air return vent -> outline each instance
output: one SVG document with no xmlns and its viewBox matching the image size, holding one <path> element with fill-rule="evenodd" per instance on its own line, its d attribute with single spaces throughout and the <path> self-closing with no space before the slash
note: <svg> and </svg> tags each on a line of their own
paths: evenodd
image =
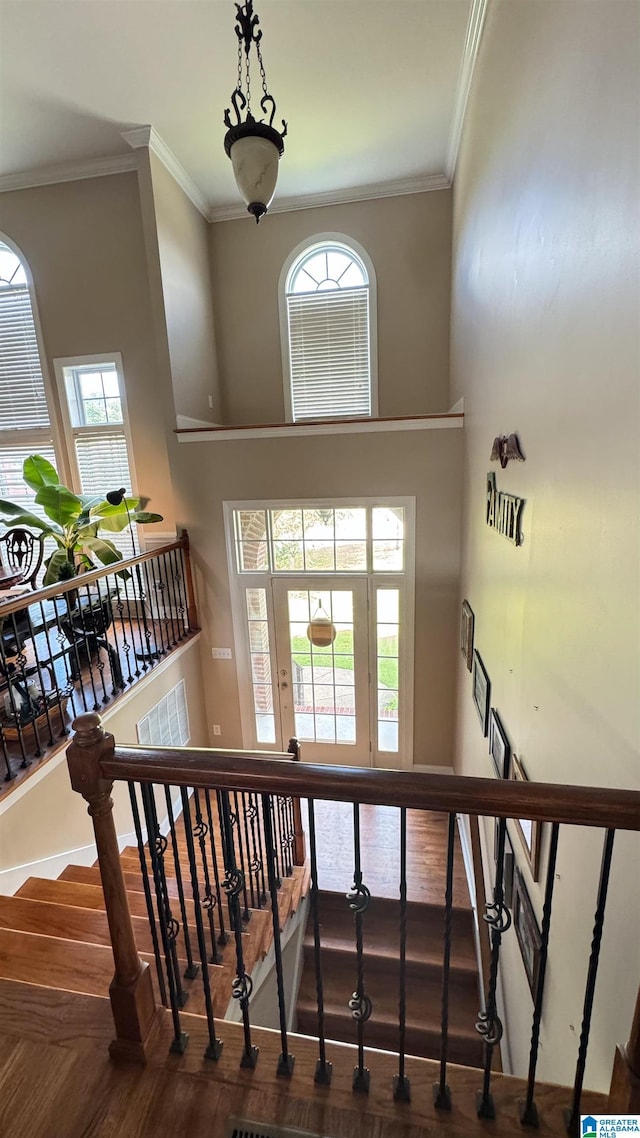
<svg viewBox="0 0 640 1138">
<path fill-rule="evenodd" d="M 305 1130 L 286 1128 L 275 1125 L 268 1125 L 247 1121 L 230 1119 L 227 1132 L 228 1138 L 329 1138 L 325 1135 L 313 1134 Z"/>
</svg>

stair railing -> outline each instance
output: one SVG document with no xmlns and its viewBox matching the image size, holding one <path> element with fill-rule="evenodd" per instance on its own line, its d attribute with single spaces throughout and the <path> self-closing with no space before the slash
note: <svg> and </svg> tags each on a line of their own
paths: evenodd
<svg viewBox="0 0 640 1138">
<path fill-rule="evenodd" d="M 227 899 L 227 924 L 234 967 L 232 993 L 240 1006 L 244 1035 L 241 1066 L 254 1067 L 259 1057 L 250 1022 L 252 979 L 244 957 L 243 930 L 246 926 L 247 878 L 254 874 L 249 892 L 254 900 L 264 877 L 273 926 L 276 981 L 282 1048 L 276 1074 L 287 1079 L 294 1067 L 287 1030 L 278 891 L 303 852 L 295 837 L 302 833 L 300 796 L 309 802 L 310 904 L 317 996 L 318 1084 L 329 1085 L 332 1069 L 326 1051 L 318 872 L 316 803 L 324 801 L 353 804 L 353 883 L 345 899 L 354 919 L 356 966 L 350 1008 L 354 1022 L 357 1060 L 353 1075 L 353 1091 L 367 1095 L 370 1081 L 364 1058 L 372 1003 L 367 987 L 366 923 L 371 899 L 360 842 L 360 807 L 365 804 L 397 807 L 400 817 L 398 1066 L 392 1092 L 398 1101 L 411 1101 L 411 1086 L 405 1067 L 407 1047 L 407 909 L 406 810 L 442 812 L 448 821 L 438 1079 L 432 1090 L 436 1111 L 450 1111 L 453 1099 L 447 1081 L 450 1060 L 449 973 L 452 939 L 454 838 L 457 813 L 497 818 L 496 884 L 484 917 L 490 931 L 490 968 L 484 1004 L 475 1025 L 483 1049 L 475 1111 L 481 1120 L 497 1116 L 492 1087 L 494 1053 L 504 1030 L 496 1007 L 501 944 L 513 921 L 505 896 L 504 857 L 508 819 L 525 818 L 550 825 L 538 963 L 531 980 L 534 1005 L 529 1066 L 518 1114 L 523 1127 L 539 1127 L 536 1075 L 560 826 L 570 824 L 605 830 L 574 1083 L 565 1118 L 567 1133 L 578 1135 L 581 1106 L 597 1103 L 611 1112 L 637 1109 L 640 1066 L 640 996 L 628 1046 L 617 1051 L 609 1099 L 582 1093 L 615 830 L 640 831 L 640 792 L 383 770 L 301 764 L 294 740 L 287 754 L 120 747 L 102 730 L 98 714 L 85 714 L 74 721 L 75 737 L 67 752 L 73 787 L 87 799 L 94 825 L 114 955 L 115 975 L 110 993 L 117 1034 L 110 1051 L 142 1059 L 148 1051 L 157 1020 L 149 969 L 137 957 L 111 813 L 110 792 L 115 779 L 129 784 L 151 924 L 160 930 L 154 945 L 161 1001 L 170 1009 L 173 1026 L 172 1050 L 182 1051 L 188 1042 L 179 1015 L 187 997 L 182 981 L 201 971 L 209 1041 L 204 1056 L 215 1061 L 223 1048 L 217 1024 L 226 1007 L 214 1009 L 210 969 L 219 961 L 212 925 L 208 934 L 203 914 L 222 909 L 217 883 Z M 196 842 L 201 842 L 212 868 L 214 855 L 220 862 L 214 890 L 211 873 L 201 881 Z M 174 857 L 186 858 L 187 869 L 174 879 L 164 871 L 169 844 Z M 157 804 L 165 800 L 169 810 L 164 832 L 158 824 Z M 192 923 L 199 961 L 186 949 Z M 181 978 L 179 959 L 187 959 L 187 969 Z M 185 895 L 184 881 L 191 880 L 191 895 Z"/>
<path fill-rule="evenodd" d="M 69 721 L 80 713 L 101 710 L 147 674 L 199 629 L 187 532 L 183 531 L 179 540 L 104 568 L 83 573 L 72 579 L 8 599 L 0 595 L 0 764 L 7 784 L 30 765 L 60 747 L 69 734 Z"/>
</svg>

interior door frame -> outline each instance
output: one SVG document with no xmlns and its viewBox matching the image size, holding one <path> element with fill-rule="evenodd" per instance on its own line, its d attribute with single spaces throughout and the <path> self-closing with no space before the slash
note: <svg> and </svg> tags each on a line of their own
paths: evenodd
<svg viewBox="0 0 640 1138">
<path fill-rule="evenodd" d="M 414 704 L 415 580 L 416 496 L 401 495 L 371 496 L 228 500 L 223 503 L 224 526 L 234 653 L 235 673 L 242 737 L 241 745 L 246 749 L 282 752 L 283 748 L 279 719 L 276 724 L 276 740 L 271 743 L 257 742 L 255 718 L 251 689 L 251 664 L 247 631 L 245 590 L 252 587 L 265 589 L 270 594 L 269 581 L 281 574 L 269 571 L 250 573 L 237 569 L 234 524 L 234 513 L 238 510 L 264 510 L 297 508 L 402 506 L 405 511 L 405 564 L 403 573 L 366 573 L 370 584 L 370 645 L 375 645 L 373 589 L 387 585 L 400 587 L 402 596 L 401 615 L 402 644 L 400 666 L 401 706 L 397 752 L 379 752 L 374 742 L 372 757 L 375 768 L 412 769 L 414 750 L 413 724 Z M 370 730 L 372 742 L 376 740 L 377 709 L 370 698 L 371 710 Z M 272 606 L 269 602 L 267 615 L 271 651 L 275 641 Z M 272 675 L 274 708 L 277 704 L 276 674 Z M 224 631 L 214 633 L 217 637 L 229 631 L 227 623 L 221 621 Z M 288 573 L 288 576 L 304 579 L 305 574 Z M 373 677 L 376 663 L 373 659 L 371 673 Z M 225 660 L 221 666 L 230 667 Z M 326 574 L 328 582 L 332 574 Z"/>
</svg>

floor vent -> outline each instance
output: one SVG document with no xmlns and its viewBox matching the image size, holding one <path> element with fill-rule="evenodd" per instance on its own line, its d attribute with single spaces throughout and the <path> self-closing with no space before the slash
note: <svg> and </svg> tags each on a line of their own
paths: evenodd
<svg viewBox="0 0 640 1138">
<path fill-rule="evenodd" d="M 328 1135 L 321 1135 L 298 1129 L 294 1129 L 272 1125 L 268 1125 L 244 1120 L 230 1119 L 227 1132 L 228 1138 L 328 1138 Z"/>
</svg>

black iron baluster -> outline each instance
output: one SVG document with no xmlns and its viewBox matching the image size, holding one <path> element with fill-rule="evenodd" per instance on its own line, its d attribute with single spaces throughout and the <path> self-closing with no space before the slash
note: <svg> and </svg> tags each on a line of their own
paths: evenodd
<svg viewBox="0 0 640 1138">
<path fill-rule="evenodd" d="M 407 828 L 406 808 L 401 808 L 400 813 L 400 960 L 399 983 L 399 1070 L 393 1081 L 393 1096 L 395 1101 L 409 1102 L 411 1098 L 410 1081 L 405 1074 L 406 1014 L 406 941 L 407 919 L 407 862 L 406 858 Z"/>
<path fill-rule="evenodd" d="M 142 674 L 139 665 L 139 651 L 136 647 L 136 642 L 134 620 L 132 614 L 132 602 L 130 594 L 129 583 L 130 575 L 124 576 L 124 591 L 126 604 L 127 616 L 131 638 L 132 658 L 129 662 L 131 667 L 132 661 L 135 666 L 134 676 L 137 678 Z M 138 628 L 138 635 L 141 647 L 141 636 L 139 626 Z"/>
<path fill-rule="evenodd" d="M 314 1081 L 320 1085 L 328 1086 L 331 1082 L 332 1064 L 326 1058 L 324 1026 L 324 1004 L 319 915 L 318 895 L 319 891 L 318 880 L 314 801 L 308 799 L 309 832 L 310 846 L 310 903 L 313 927 L 314 947 L 314 957 L 318 1020 L 319 1057 L 315 1070 Z"/>
<path fill-rule="evenodd" d="M 179 930 L 178 922 L 172 917 L 164 868 L 164 855 L 167 845 L 166 839 L 161 835 L 157 820 L 153 784 L 142 783 L 141 787 L 144 812 L 148 838 L 148 847 L 151 859 L 159 918 L 160 929 L 164 952 L 174 1033 L 174 1037 L 169 1050 L 174 1053 L 184 1053 L 189 1036 L 181 1030 L 179 1009 L 187 1001 L 180 982 L 176 950 L 176 937 Z"/>
<path fill-rule="evenodd" d="M 229 903 L 231 926 L 234 934 L 236 953 L 236 976 L 232 986 L 232 995 L 238 1000 L 242 1015 L 244 1035 L 244 1047 L 240 1065 L 244 1068 L 255 1068 L 258 1056 L 258 1048 L 252 1045 L 249 1011 L 249 1002 L 253 986 L 251 978 L 245 971 L 242 941 L 242 928 L 240 908 L 240 896 L 243 886 L 242 875 L 235 862 L 234 839 L 228 791 L 218 791 L 225 870 L 226 874 L 223 884 Z"/>
<path fill-rule="evenodd" d="M 271 817 L 269 809 L 268 795 L 263 794 L 262 798 L 265 823 L 265 844 L 267 864 L 267 871 L 271 905 L 276 973 L 276 981 L 282 1050 L 277 1065 L 277 1076 L 290 1077 L 294 1070 L 295 1059 L 288 1049 L 288 1043 L 281 943 L 278 903 L 278 890 L 275 863 L 274 837 L 271 825 Z"/>
<path fill-rule="evenodd" d="M 250 791 L 246 796 L 247 801 L 246 812 L 251 828 L 252 857 L 250 868 L 254 876 L 257 908 L 261 909 L 266 901 L 264 863 L 262 848 L 262 841 L 256 796 Z M 256 826 L 256 819 L 259 824 Z"/>
<path fill-rule="evenodd" d="M 116 603 L 115 607 L 118 613 L 122 637 L 122 645 L 125 656 L 125 667 L 129 670 L 126 679 L 129 684 L 133 683 L 134 677 L 131 668 L 132 645 L 128 642 L 126 624 L 124 614 L 124 603 L 122 599 L 119 579 L 115 576 L 114 581 L 116 589 Z M 132 648 L 135 649 L 135 644 Z"/>
<path fill-rule="evenodd" d="M 82 672 L 77 643 L 71 631 L 71 617 L 72 609 L 68 592 L 61 597 L 52 601 L 57 641 L 60 646 L 60 654 L 64 661 L 68 679 L 69 695 L 74 713 L 77 714 L 76 701 L 77 694 L 84 712 L 89 710 L 82 680 Z M 67 635 L 62 624 L 66 612 L 69 628 L 69 635 Z"/>
<path fill-rule="evenodd" d="M 28 631 L 28 636 L 32 645 L 35 663 L 25 670 L 26 688 L 26 693 L 36 717 L 44 715 L 49 733 L 49 746 L 54 744 L 53 726 L 50 711 L 52 705 L 51 700 L 55 686 L 51 661 L 46 669 L 48 678 L 51 688 L 49 692 L 46 686 L 45 677 L 37 641 L 37 634 L 31 619 L 31 607 L 29 606 L 25 609 Z M 36 674 L 38 679 L 35 694 L 30 688 Z"/>
<path fill-rule="evenodd" d="M 178 595 L 178 615 L 180 631 L 179 634 L 179 640 L 185 638 L 188 633 L 187 610 L 187 601 L 185 591 L 184 568 L 184 553 L 182 549 L 178 549 L 174 553 L 176 564 L 175 582 Z"/>
<path fill-rule="evenodd" d="M 188 979 L 196 979 L 198 972 L 198 966 L 194 964 L 191 946 L 180 861 L 175 825 L 172 799 L 170 786 L 165 785 L 165 796 L 172 843 L 175 874 L 178 892 L 179 905 L 181 913 L 183 938 L 187 960 L 187 966 L 183 976 Z"/>
<path fill-rule="evenodd" d="M 231 823 L 234 833 L 237 834 L 240 865 L 240 870 L 242 878 L 242 891 L 244 906 L 242 912 L 242 920 L 246 924 L 250 921 L 251 913 L 248 904 L 248 894 L 246 884 L 246 877 L 245 862 L 240 821 L 238 797 L 237 792 L 234 792 L 234 809 L 231 814 Z"/>
<path fill-rule="evenodd" d="M 281 842 L 284 865 L 284 872 L 286 876 L 291 876 L 292 872 L 291 849 L 292 839 L 292 835 L 289 830 L 288 819 L 287 804 L 288 800 L 286 796 L 277 796 L 277 800 L 280 819 Z"/>
<path fill-rule="evenodd" d="M 211 950 L 210 963 L 219 964 L 219 955 L 216 945 L 214 911 L 217 901 L 211 888 L 206 846 L 206 836 L 209 831 L 209 827 L 203 818 L 200 804 L 199 789 L 194 787 L 193 794 L 195 810 L 196 824 L 193 833 L 198 840 L 205 884 L 205 897 L 203 903 L 208 919 L 211 944 Z"/>
<path fill-rule="evenodd" d="M 124 683 L 122 673 L 121 658 L 116 618 L 113 603 L 113 581 L 107 579 L 106 591 L 104 602 L 108 610 L 108 625 L 113 641 L 112 645 L 105 634 L 105 640 L 109 659 L 111 679 L 111 695 L 114 699 L 120 690 L 124 689 Z"/>
<path fill-rule="evenodd" d="M 144 564 L 137 563 L 135 569 L 140 609 L 142 617 L 142 626 L 144 638 L 144 647 L 141 654 L 143 670 L 153 667 L 160 655 L 152 641 L 152 635 L 149 623 L 146 604 L 148 591 L 146 574 L 144 574 Z"/>
<path fill-rule="evenodd" d="M 227 944 L 229 938 L 224 926 L 224 912 L 222 902 L 221 889 L 217 853 L 215 843 L 215 834 L 211 801 L 209 789 L 204 792 L 206 805 L 209 830 L 209 837 L 211 854 L 214 873 L 214 878 L 220 931 L 217 941 L 218 944 L 223 946 Z M 222 832 L 221 827 L 220 814 L 218 809 L 219 829 L 220 833 Z"/>
<path fill-rule="evenodd" d="M 94 669 L 92 659 L 92 642 L 95 643 L 95 637 L 92 613 L 92 604 L 89 586 L 84 586 L 84 590 L 78 590 L 77 609 L 74 616 L 74 620 L 70 620 L 70 631 L 77 643 L 79 635 L 78 651 L 81 662 L 85 660 L 94 701 L 93 711 L 100 711 L 100 705 L 94 677 Z M 78 674 L 78 678 L 82 684 L 82 666 Z M 83 605 L 83 594 L 87 603 Z M 96 655 L 98 650 L 96 644 Z"/>
<path fill-rule="evenodd" d="M 606 831 L 601 864 L 601 869 L 593 931 L 581 1030 L 572 1105 L 565 1113 L 567 1132 L 573 1137 L 579 1135 L 580 1107 L 589 1039 L 591 1019 L 600 952 L 615 830 L 611 829 Z"/>
<path fill-rule="evenodd" d="M 278 814 L 275 803 L 275 796 L 270 796 L 269 807 L 272 826 L 272 830 L 276 852 L 276 871 L 278 888 L 280 887 L 284 876 L 284 869 L 282 855 L 281 840 L 278 827 Z M 280 866 L 278 869 L 278 852 L 280 856 Z"/>
<path fill-rule="evenodd" d="M 147 591 L 150 598 L 152 598 L 153 624 L 154 635 L 159 655 L 164 656 L 168 650 L 163 623 L 161 618 L 160 603 L 162 599 L 162 591 L 163 587 L 160 572 L 159 559 L 155 558 L 153 562 L 144 562 L 145 577 L 147 581 Z M 148 582 L 151 574 L 151 586 Z M 160 642 L 158 647 L 158 635 Z"/>
<path fill-rule="evenodd" d="M 347 896 L 349 907 L 354 914 L 356 937 L 357 967 L 357 986 L 348 1004 L 357 1027 L 358 1065 L 354 1069 L 352 1089 L 368 1093 L 370 1080 L 369 1070 L 364 1066 L 364 1025 L 372 1015 L 372 1003 L 370 997 L 365 993 L 364 985 L 363 915 L 370 904 L 370 892 L 363 882 L 363 877 L 361 869 L 360 822 L 359 803 L 353 803 L 354 829 L 354 883 L 351 891 Z"/>
<path fill-rule="evenodd" d="M 448 1055 L 449 993 L 453 889 L 454 845 L 455 838 L 456 814 L 450 813 L 448 821 L 447 863 L 445 894 L 444 946 L 441 1009 L 441 1050 L 439 1082 L 433 1086 L 434 1105 L 439 1109 L 451 1111 L 451 1098 L 450 1089 L 446 1081 L 446 1074 Z"/>
<path fill-rule="evenodd" d="M 205 1010 L 208 1028 L 209 1042 L 204 1054 L 205 1058 L 217 1060 L 222 1052 L 223 1044 L 216 1036 L 216 1032 L 211 992 L 207 954 L 207 949 L 202 918 L 200 896 L 188 792 L 184 786 L 181 791 L 184 825 L 192 887 L 196 926 L 205 1001 Z"/>
<path fill-rule="evenodd" d="M 248 871 L 249 890 L 251 901 L 251 908 L 256 909 L 256 897 L 254 877 L 255 875 L 255 857 L 252 853 L 250 846 L 248 810 L 248 796 L 245 791 L 240 793 L 240 800 L 242 807 L 242 814 L 245 842 L 246 859 Z"/>
<path fill-rule="evenodd" d="M 144 849 L 144 842 L 137 799 L 135 783 L 129 781 L 128 785 L 134 826 L 135 830 L 145 898 L 149 922 L 161 1000 L 164 1006 L 168 1007 L 165 978 L 160 951 L 157 931 L 156 918 L 149 881 L 147 865 Z"/>
<path fill-rule="evenodd" d="M 478 1117 L 490 1119 L 495 1119 L 495 1105 L 490 1091 L 491 1075 L 491 1067 L 494 1047 L 499 1043 L 503 1033 L 503 1025 L 497 1013 L 496 998 L 500 948 L 502 936 L 510 928 L 512 921 L 510 911 L 505 907 L 503 888 L 505 837 L 506 831 L 506 818 L 500 818 L 498 826 L 498 845 L 496 863 L 496 876 L 493 904 L 487 904 L 483 918 L 490 927 L 491 951 L 491 959 L 488 990 L 485 1012 L 480 1012 L 475 1026 L 484 1043 L 484 1076 L 482 1089 L 477 1093 L 476 1100 Z"/>
<path fill-rule="evenodd" d="M 546 968 L 547 962 L 551 915 L 558 841 L 559 827 L 557 823 L 552 826 L 551 831 L 541 932 L 541 942 L 536 985 L 526 1099 L 519 1104 L 519 1113 L 521 1124 L 539 1127 L 539 1117 L 534 1098 L 536 1071 Z"/>
<path fill-rule="evenodd" d="M 63 707 L 63 702 L 69 695 L 72 687 L 70 679 L 66 650 L 59 653 L 54 653 L 51 643 L 50 634 L 50 623 L 45 612 L 44 603 L 39 601 L 40 619 L 46 644 L 47 658 L 51 663 L 51 677 L 53 702 L 51 706 L 57 705 L 58 712 L 60 719 L 60 728 L 59 739 L 69 734 L 69 730 L 65 722 L 65 713 L 66 701 Z M 61 657 L 65 669 L 66 683 L 62 689 L 56 672 L 56 663 Z"/>
<path fill-rule="evenodd" d="M 174 644 L 179 643 L 183 637 L 183 625 L 180 616 L 178 590 L 178 571 L 176 561 L 176 555 L 177 551 L 173 550 L 168 555 L 172 569 L 171 576 L 172 610 L 172 619 L 174 623 Z"/>
<path fill-rule="evenodd" d="M 7 772 L 4 778 L 5 782 L 10 781 L 18 776 L 12 769 L 10 764 L 9 751 L 7 747 L 4 731 L 1 725 L 0 727 L 0 745 L 2 748 L 3 758 L 5 763 L 6 771 Z"/>
<path fill-rule="evenodd" d="M 43 752 L 40 739 L 40 732 L 29 686 L 29 677 L 27 671 L 27 658 L 24 647 L 27 632 L 17 621 L 18 614 L 14 613 L 8 618 L 12 624 L 17 653 L 12 663 L 8 667 L 8 690 L 11 709 L 23 755 L 21 767 L 25 768 L 32 764 L 26 757 L 25 740 L 25 728 L 33 729 L 34 745 L 33 757 L 39 758 Z"/>
<path fill-rule="evenodd" d="M 168 651 L 172 645 L 171 634 L 169 626 L 171 622 L 170 609 L 167 605 L 167 596 L 168 592 L 167 583 L 167 573 L 166 556 L 164 553 L 160 555 L 161 565 L 161 573 L 158 585 L 161 593 L 164 616 L 165 632 Z"/>
</svg>

